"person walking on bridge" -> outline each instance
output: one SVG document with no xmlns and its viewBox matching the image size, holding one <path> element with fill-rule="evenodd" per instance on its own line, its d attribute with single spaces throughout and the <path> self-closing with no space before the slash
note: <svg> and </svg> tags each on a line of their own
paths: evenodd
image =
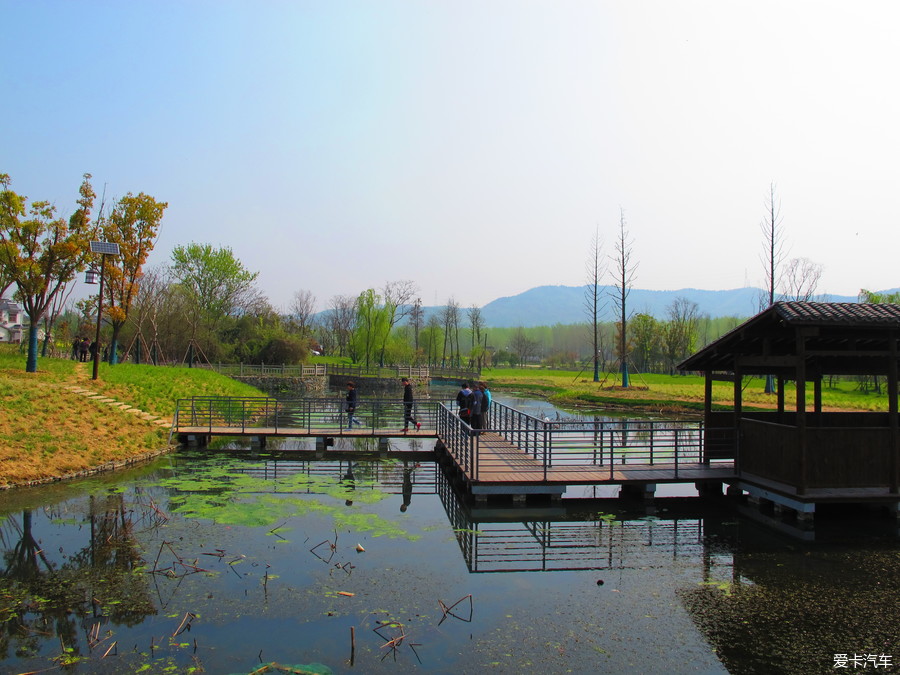
<svg viewBox="0 0 900 675">
<path fill-rule="evenodd" d="M 404 388 L 403 398 L 404 408 L 404 426 L 402 430 L 404 433 L 408 433 L 410 422 L 415 426 L 416 432 L 421 428 L 421 423 L 417 421 L 413 415 L 414 399 L 412 385 L 407 377 L 402 377 L 401 382 Z"/>
<path fill-rule="evenodd" d="M 348 430 L 352 430 L 354 422 L 359 426 L 363 426 L 363 422 L 354 416 L 354 413 L 357 407 L 358 401 L 358 395 L 353 381 L 347 381 L 346 407 L 348 428 Z"/>
</svg>

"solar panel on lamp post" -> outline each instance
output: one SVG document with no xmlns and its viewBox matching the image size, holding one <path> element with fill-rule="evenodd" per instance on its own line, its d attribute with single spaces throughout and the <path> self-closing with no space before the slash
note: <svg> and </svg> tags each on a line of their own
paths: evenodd
<svg viewBox="0 0 900 675">
<path fill-rule="evenodd" d="M 97 380 L 99 371 L 100 347 L 100 339 L 104 282 L 105 261 L 107 255 L 119 255 L 119 244 L 110 242 L 90 241 L 90 248 L 91 252 L 101 254 L 100 283 L 98 298 L 97 317 L 93 359 L 93 369 L 92 380 Z"/>
</svg>

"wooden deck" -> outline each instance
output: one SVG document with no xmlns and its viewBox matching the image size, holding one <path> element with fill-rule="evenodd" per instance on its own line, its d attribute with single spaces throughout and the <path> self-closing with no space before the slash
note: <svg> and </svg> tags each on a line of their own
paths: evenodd
<svg viewBox="0 0 900 675">
<path fill-rule="evenodd" d="M 699 463 L 677 463 L 592 465 L 588 464 L 550 466 L 545 469 L 541 461 L 525 454 L 519 448 L 495 432 L 483 432 L 478 437 L 478 462 L 474 470 L 462 470 L 471 485 L 543 485 L 550 486 L 649 483 L 695 482 L 732 480 L 736 477 L 733 462 L 720 462 L 710 465 Z M 464 463 L 454 456 L 457 465 L 461 467 Z"/>
</svg>

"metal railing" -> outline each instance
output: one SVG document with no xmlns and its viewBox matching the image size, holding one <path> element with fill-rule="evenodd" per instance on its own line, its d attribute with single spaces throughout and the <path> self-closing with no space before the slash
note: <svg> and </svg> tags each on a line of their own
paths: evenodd
<svg viewBox="0 0 900 675">
<path fill-rule="evenodd" d="M 524 453 L 542 468 L 545 481 L 551 468 L 586 469 L 608 468 L 610 481 L 616 468 L 671 465 L 677 479 L 680 465 L 710 463 L 704 455 L 704 429 L 701 421 L 655 420 L 595 420 L 553 421 L 536 417 L 494 401 L 484 420 L 483 430 L 473 429 L 444 405 L 438 411 L 438 436 L 451 451 L 462 469 L 477 480 L 479 471 L 499 466 L 508 467 Z M 488 432 L 499 435 L 511 445 L 505 449 L 493 447 L 490 460 L 485 453 L 479 453 L 481 434 Z"/>
<path fill-rule="evenodd" d="M 210 432 L 228 429 L 244 432 L 255 429 L 265 429 L 273 432 L 299 430 L 311 434 L 315 432 L 332 433 L 348 429 L 348 415 L 344 398 L 322 398 L 278 399 L 266 397 L 195 397 L 177 400 L 173 429 L 190 428 Z M 403 427 L 405 404 L 399 400 L 360 399 L 353 416 L 363 424 L 352 428 L 365 430 L 373 434 L 378 430 Z M 435 429 L 438 401 L 422 400 L 413 403 L 413 414 L 424 427 Z"/>
<path fill-rule="evenodd" d="M 680 465 L 710 463 L 704 456 L 704 428 L 700 421 L 652 420 L 549 420 L 536 417 L 495 401 L 486 415 L 482 429 L 475 429 L 459 417 L 454 403 L 427 399 L 414 402 L 413 414 L 425 428 L 436 429 L 438 437 L 464 472 L 477 481 L 480 472 L 501 466 L 506 471 L 541 468 L 545 481 L 551 469 L 607 469 L 613 481 L 615 469 L 664 466 L 673 467 L 676 480 Z M 246 433 L 257 429 L 273 434 L 301 431 L 307 434 L 337 435 L 350 428 L 344 398 L 277 399 L 266 397 L 196 397 L 177 400 L 173 431 L 220 433 L 230 429 Z M 361 423 L 353 429 L 371 434 L 388 429 L 400 430 L 404 423 L 405 403 L 395 400 L 361 398 L 353 416 Z M 480 452 L 483 442 L 490 443 L 490 452 Z"/>
</svg>

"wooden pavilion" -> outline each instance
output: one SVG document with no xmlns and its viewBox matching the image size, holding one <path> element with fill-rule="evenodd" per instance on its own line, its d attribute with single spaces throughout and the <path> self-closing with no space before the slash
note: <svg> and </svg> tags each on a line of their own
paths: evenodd
<svg viewBox="0 0 900 675">
<path fill-rule="evenodd" d="M 739 487 L 754 497 L 794 509 L 803 518 L 811 517 L 818 502 L 883 502 L 896 514 L 900 497 L 900 426 L 898 422 L 898 362 L 900 355 L 900 305 L 847 303 L 777 302 L 679 364 L 679 370 L 705 373 L 706 458 L 734 458 Z M 833 375 L 882 377 L 888 393 L 889 412 L 831 412 L 822 410 L 823 378 Z M 745 376 L 773 376 L 776 381 L 776 410 L 765 412 L 741 410 Z M 734 384 L 733 411 L 712 411 L 712 382 L 726 379 Z M 785 387 L 794 386 L 797 400 L 794 410 L 785 410 Z M 812 405 L 808 400 L 808 384 L 812 384 Z"/>
</svg>

